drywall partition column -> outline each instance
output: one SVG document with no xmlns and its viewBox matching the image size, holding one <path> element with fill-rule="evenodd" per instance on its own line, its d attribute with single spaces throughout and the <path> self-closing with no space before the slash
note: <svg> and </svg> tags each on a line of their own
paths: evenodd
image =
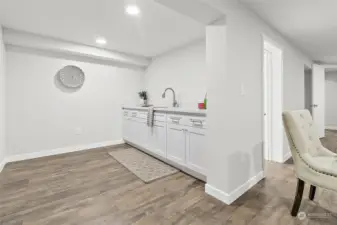
<svg viewBox="0 0 337 225">
<path fill-rule="evenodd" d="M 226 192 L 226 185 L 228 181 L 228 170 L 227 159 L 226 138 L 224 130 L 227 118 L 224 115 L 227 107 L 226 98 L 226 86 L 228 82 L 226 78 L 227 74 L 227 56 L 226 23 L 221 24 L 207 26 L 206 31 L 206 57 L 208 72 L 207 76 L 208 82 L 207 93 L 208 91 L 208 113 L 207 118 L 208 122 L 207 139 L 207 160 L 207 176 L 206 193 L 207 193 L 224 202 L 229 204 L 228 195 Z"/>
<path fill-rule="evenodd" d="M 3 168 L 5 163 L 5 138 L 6 140 L 5 133 L 5 105 L 5 50 L 4 46 L 2 28 L 0 24 L 0 173 Z"/>
</svg>

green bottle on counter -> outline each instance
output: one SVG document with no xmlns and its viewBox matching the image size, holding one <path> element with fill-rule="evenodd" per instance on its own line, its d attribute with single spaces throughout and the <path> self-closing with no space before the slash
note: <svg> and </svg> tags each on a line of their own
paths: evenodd
<svg viewBox="0 0 337 225">
<path fill-rule="evenodd" d="M 204 109 L 207 109 L 207 92 L 204 99 Z"/>
</svg>

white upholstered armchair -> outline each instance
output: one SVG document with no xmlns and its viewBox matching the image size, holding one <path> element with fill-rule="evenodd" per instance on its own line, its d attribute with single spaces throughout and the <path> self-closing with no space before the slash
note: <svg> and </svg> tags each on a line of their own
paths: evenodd
<svg viewBox="0 0 337 225">
<path fill-rule="evenodd" d="M 283 113 L 283 120 L 285 129 L 288 139 L 295 167 L 295 172 L 298 178 L 297 189 L 295 198 L 291 214 L 295 217 L 297 215 L 301 202 L 305 183 L 310 183 L 310 188 L 309 199 L 313 201 L 315 194 L 316 186 L 335 191 L 337 191 L 337 155 L 322 146 L 310 113 L 308 110 L 299 110 L 295 111 L 288 111 Z"/>
</svg>

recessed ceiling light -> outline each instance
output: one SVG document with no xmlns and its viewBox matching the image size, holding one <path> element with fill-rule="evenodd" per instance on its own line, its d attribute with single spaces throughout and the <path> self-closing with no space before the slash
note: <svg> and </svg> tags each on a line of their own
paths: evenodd
<svg viewBox="0 0 337 225">
<path fill-rule="evenodd" d="M 102 37 L 98 37 L 97 39 L 96 37 L 96 43 L 100 45 L 105 45 L 107 43 L 106 39 Z"/>
<path fill-rule="evenodd" d="M 138 6 L 134 5 L 128 5 L 126 8 L 126 12 L 127 14 L 135 16 L 139 14 L 140 12 L 140 10 Z"/>
</svg>

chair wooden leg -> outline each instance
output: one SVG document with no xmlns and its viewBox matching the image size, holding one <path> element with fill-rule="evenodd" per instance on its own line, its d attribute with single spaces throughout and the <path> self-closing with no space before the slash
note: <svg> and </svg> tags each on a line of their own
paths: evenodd
<svg viewBox="0 0 337 225">
<path fill-rule="evenodd" d="M 298 179 L 297 188 L 295 197 L 292 210 L 291 213 L 291 214 L 293 217 L 297 216 L 301 203 L 302 198 L 303 194 L 304 187 L 305 183 L 300 179 Z"/>
<path fill-rule="evenodd" d="M 309 198 L 310 200 L 314 200 L 315 195 L 316 191 L 316 186 L 311 185 L 310 187 Z"/>
</svg>

